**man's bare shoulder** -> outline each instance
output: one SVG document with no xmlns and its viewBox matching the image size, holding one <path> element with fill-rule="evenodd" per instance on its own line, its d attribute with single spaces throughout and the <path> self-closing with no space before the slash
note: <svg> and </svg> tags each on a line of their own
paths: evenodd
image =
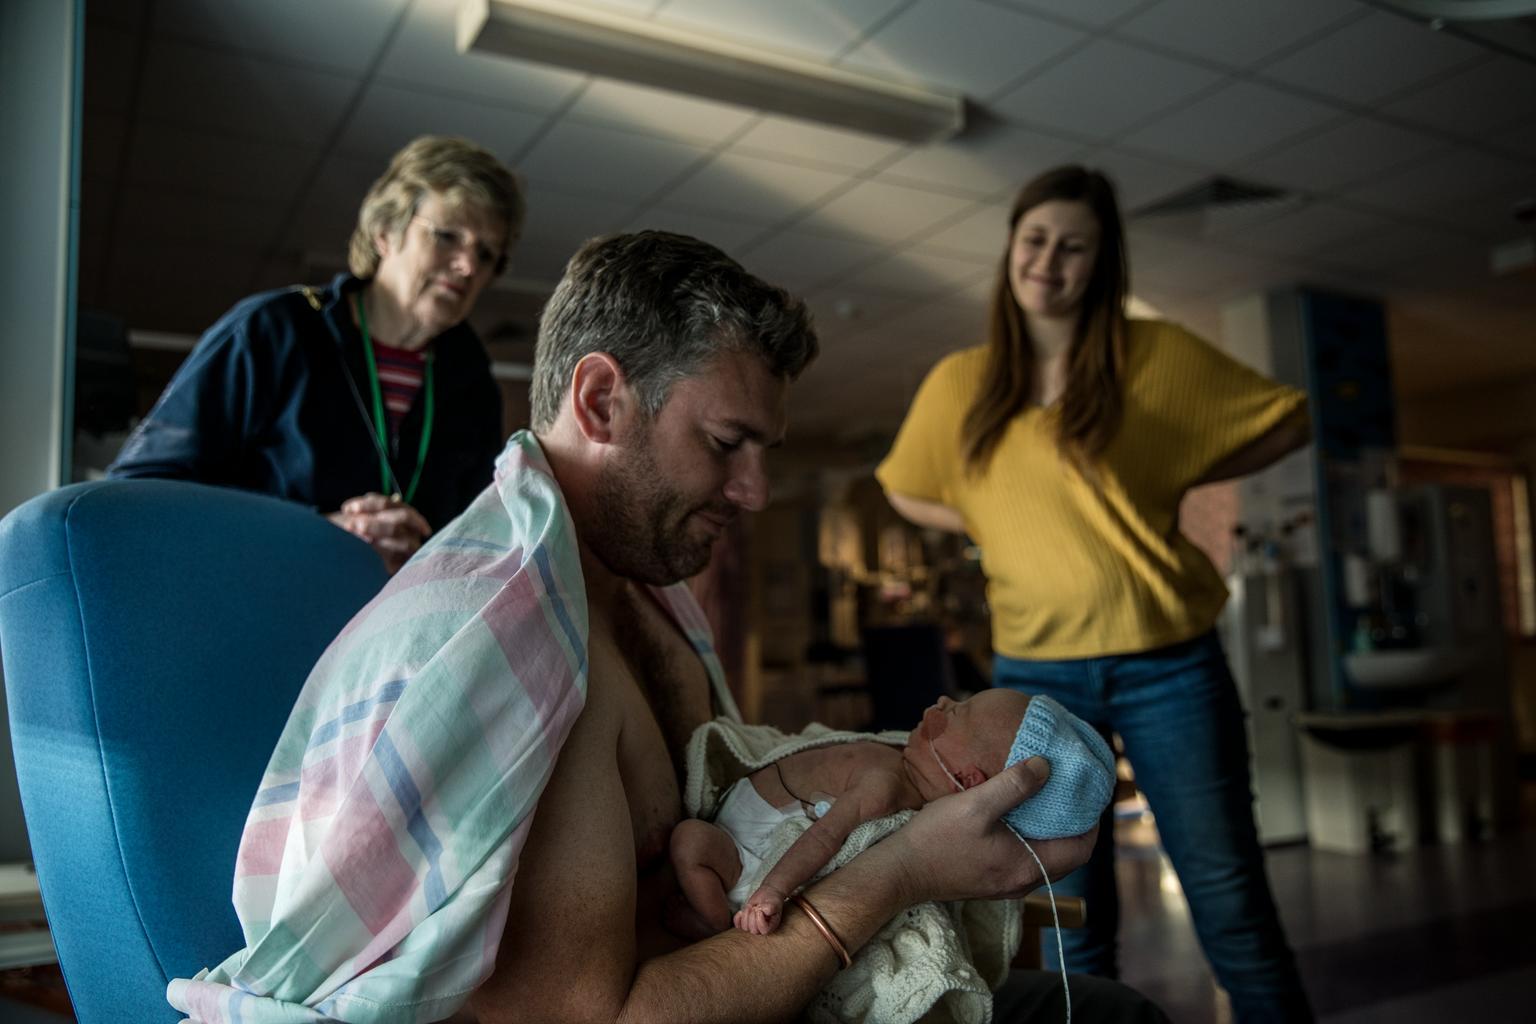
<svg viewBox="0 0 1536 1024">
<path fill-rule="evenodd" d="M 473 1011 L 486 1023 L 514 1019 L 610 1019 L 622 1003 L 634 962 L 635 862 L 629 804 L 621 773 L 619 751 L 624 717 L 622 659 L 595 617 L 589 639 L 588 700 L 557 760 L 554 773 L 543 793 L 514 879 L 508 915 L 493 975 L 472 999 Z"/>
</svg>

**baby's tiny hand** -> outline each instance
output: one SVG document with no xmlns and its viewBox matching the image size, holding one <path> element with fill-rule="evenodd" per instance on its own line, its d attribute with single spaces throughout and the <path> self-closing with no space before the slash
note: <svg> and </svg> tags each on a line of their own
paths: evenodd
<svg viewBox="0 0 1536 1024">
<path fill-rule="evenodd" d="M 759 889 L 747 901 L 734 917 L 734 924 L 737 929 L 760 935 L 768 935 L 776 929 L 780 921 L 784 901 L 783 897 L 769 890 Z"/>
</svg>

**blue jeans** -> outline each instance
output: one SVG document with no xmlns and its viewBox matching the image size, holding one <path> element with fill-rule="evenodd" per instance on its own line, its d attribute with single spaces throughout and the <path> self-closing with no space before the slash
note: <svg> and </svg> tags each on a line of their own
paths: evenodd
<svg viewBox="0 0 1536 1024">
<path fill-rule="evenodd" d="M 1271 896 L 1253 817 L 1248 748 L 1243 712 L 1218 639 L 1213 632 L 1193 640 L 1138 654 L 1051 661 L 995 657 L 994 683 L 1031 694 L 1044 693 L 1105 733 L 1119 733 L 1139 787 L 1154 814 L 1159 836 L 1188 900 L 1196 932 L 1217 978 L 1229 995 L 1237 1021 L 1308 1021 L 1313 1017 Z M 1085 897 L 1088 910 L 1086 928 L 1061 930 L 1068 970 L 1116 978 L 1118 973 L 1116 935 L 1119 921 L 1112 819 L 1107 811 L 1090 862 L 1054 885 L 1060 894 Z M 1054 933 L 1041 937 L 1048 961 L 1057 959 Z"/>
</svg>

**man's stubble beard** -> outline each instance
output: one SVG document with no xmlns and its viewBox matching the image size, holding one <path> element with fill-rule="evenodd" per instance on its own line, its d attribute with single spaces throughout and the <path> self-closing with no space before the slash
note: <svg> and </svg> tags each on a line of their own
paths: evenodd
<svg viewBox="0 0 1536 1024">
<path fill-rule="evenodd" d="M 668 487 L 656 463 L 651 446 L 650 431 L 648 426 L 630 450 L 630 457 L 620 465 L 609 468 L 600 480 L 595 497 L 596 528 L 588 542 L 593 552 L 606 567 L 618 576 L 655 586 L 665 586 L 695 575 L 707 566 L 712 552 L 712 541 L 699 542 L 688 535 L 687 527 L 692 511 L 680 494 Z"/>
</svg>

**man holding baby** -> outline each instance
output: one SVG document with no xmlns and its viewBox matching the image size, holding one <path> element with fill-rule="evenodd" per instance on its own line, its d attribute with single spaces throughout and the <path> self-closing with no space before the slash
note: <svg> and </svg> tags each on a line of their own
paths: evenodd
<svg viewBox="0 0 1536 1024">
<path fill-rule="evenodd" d="M 172 983 L 172 1000 L 196 1020 L 216 1021 L 237 992 L 241 1021 L 287 1020 L 300 1003 L 331 1019 L 362 1020 L 385 1004 L 397 1019 L 440 1020 L 457 1011 L 480 1021 L 764 1021 L 796 1018 L 852 954 L 904 908 L 929 901 L 1017 897 L 1085 862 L 1095 834 L 1036 841 L 1032 859 L 1000 817 L 1042 789 L 1051 767 L 1035 757 L 921 808 L 908 823 L 802 893 L 768 936 L 728 930 L 692 944 L 664 930 L 664 902 L 676 892 L 667 843 L 684 814 L 680 774 L 689 735 L 716 716 L 738 717 L 713 654 L 704 617 L 680 582 L 705 567 L 714 541 L 737 515 L 767 505 L 766 451 L 784 439 L 786 389 L 816 354 L 817 342 L 802 302 L 752 276 L 714 247 L 684 236 L 647 231 L 589 241 L 572 259 L 542 318 L 532 388 L 533 428 L 510 439 L 493 484 L 460 519 L 438 533 L 333 644 L 312 675 L 270 767 L 251 820 L 285 821 L 267 805 L 293 801 L 285 836 L 280 864 L 236 881 L 236 903 L 251 946 L 197 979 Z M 1115 982 L 1073 978 L 1071 1007 L 1077 1020 L 1164 1020 L 1157 1009 Z M 998 999 L 1023 1014 L 1063 1014 L 1060 978 L 1039 972 L 1014 972 Z M 285 988 L 281 967 L 318 946 L 333 950 L 314 993 Z M 336 734 L 381 737 L 352 759 L 315 753 Z M 305 800 L 322 776 L 332 802 Z"/>
</svg>

